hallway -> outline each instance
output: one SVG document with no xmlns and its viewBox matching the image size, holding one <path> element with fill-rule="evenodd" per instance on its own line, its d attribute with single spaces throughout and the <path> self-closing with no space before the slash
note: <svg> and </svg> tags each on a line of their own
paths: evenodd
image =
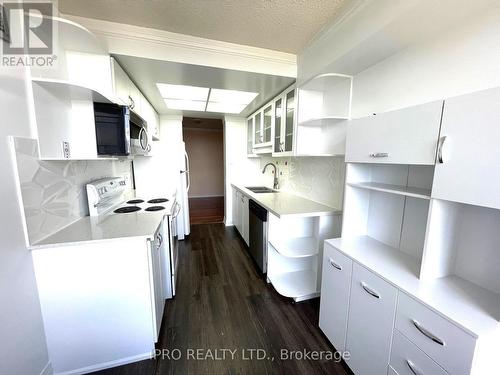
<svg viewBox="0 0 500 375">
<path fill-rule="evenodd" d="M 190 238 L 181 243 L 178 288 L 176 298 L 167 300 L 158 349 L 169 349 L 172 356 L 172 349 L 179 349 L 182 357 L 178 360 L 159 359 L 141 362 L 95 373 L 103 375 L 149 374 L 347 374 L 346 366 L 331 360 L 280 360 L 281 350 L 334 351 L 317 327 L 319 300 L 294 304 L 279 295 L 257 274 L 241 240 L 232 227 L 225 228 L 223 224 L 193 225 Z M 203 359 L 188 357 L 190 348 L 197 355 L 202 354 Z M 266 358 L 261 360 L 248 358 L 264 354 Z M 221 359 L 222 349 L 226 349 L 225 360 Z M 210 353 L 218 357 L 210 360 Z M 234 360 L 229 350 L 234 351 Z M 249 349 L 262 349 L 257 352 Z"/>
</svg>

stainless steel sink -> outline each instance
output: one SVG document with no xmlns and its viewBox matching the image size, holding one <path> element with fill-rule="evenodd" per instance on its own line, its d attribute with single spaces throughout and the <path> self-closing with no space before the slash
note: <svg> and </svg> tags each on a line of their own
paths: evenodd
<svg viewBox="0 0 500 375">
<path fill-rule="evenodd" d="M 264 186 L 257 186 L 255 187 L 244 187 L 247 189 L 253 192 L 258 194 L 261 193 L 278 193 L 278 191 Z"/>
</svg>

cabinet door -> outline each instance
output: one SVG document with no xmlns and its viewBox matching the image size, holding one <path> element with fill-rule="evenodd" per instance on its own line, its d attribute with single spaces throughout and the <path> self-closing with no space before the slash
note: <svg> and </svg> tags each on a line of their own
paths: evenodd
<svg viewBox="0 0 500 375">
<path fill-rule="evenodd" d="M 416 164 L 433 165 L 435 160 L 443 102 L 439 101 L 371 116 L 350 121 L 348 125 L 346 148 L 346 162 L 362 162 L 404 164 Z"/>
<path fill-rule="evenodd" d="M 273 110 L 273 105 L 272 103 L 270 104 L 264 108 L 263 113 L 263 143 L 266 144 L 270 144 L 272 141 L 272 131 L 274 115 Z"/>
<path fill-rule="evenodd" d="M 129 105 L 130 99 L 129 101 L 130 85 L 131 82 L 128 76 L 114 58 L 112 58 L 112 69 L 113 79 L 114 93 L 115 97 L 121 101 L 125 105 Z"/>
<path fill-rule="evenodd" d="M 285 125 L 282 131 L 283 147 L 283 152 L 292 152 L 293 150 L 294 137 L 295 123 L 296 114 L 295 95 L 295 88 L 285 93 L 285 115 L 286 113 L 285 121 Z"/>
<path fill-rule="evenodd" d="M 240 205 L 239 204 L 239 191 L 234 188 L 233 189 L 233 215 L 233 223 L 236 229 L 239 231 L 239 222 L 240 218 L 239 209 Z"/>
<path fill-rule="evenodd" d="M 319 325 L 322 330 L 334 346 L 337 351 L 345 351 L 345 343 L 347 327 L 348 310 L 352 270 L 352 260 L 341 253 L 329 245 L 325 244 L 323 260 Z"/>
<path fill-rule="evenodd" d="M 247 155 L 253 155 L 253 137 L 254 131 L 253 127 L 254 119 L 255 118 L 251 117 L 247 119 Z"/>
<path fill-rule="evenodd" d="M 262 127 L 262 112 L 259 112 L 254 115 L 254 146 L 256 146 L 262 144 L 263 140 Z"/>
<path fill-rule="evenodd" d="M 500 205 L 500 176 L 498 172 L 500 168 L 500 153 L 498 149 L 498 141 L 500 137 L 500 89 L 496 88 L 448 99 L 445 101 L 441 131 L 440 143 L 444 140 L 441 148 L 442 162 L 438 159 L 435 170 L 432 197 L 499 209 Z"/>
<path fill-rule="evenodd" d="M 152 267 L 151 268 L 153 282 L 152 286 L 153 288 L 153 292 L 152 294 L 154 299 L 155 313 L 154 321 L 155 323 L 155 342 L 157 342 L 159 335 L 163 313 L 164 302 L 163 295 L 162 285 L 161 262 L 161 246 L 164 239 L 159 235 L 152 244 L 151 249 L 151 261 Z"/>
<path fill-rule="evenodd" d="M 248 247 L 249 243 L 249 206 L 248 197 L 244 195 L 242 195 L 242 208 L 241 217 L 243 234 L 242 235 L 244 240 Z"/>
<path fill-rule="evenodd" d="M 356 375 L 386 374 L 388 369 L 397 295 L 397 289 L 355 262 L 353 267 L 349 313 L 349 321 L 347 333 L 346 350 L 350 352 L 351 358 L 347 363 Z"/>
<path fill-rule="evenodd" d="M 280 97 L 274 101 L 274 136 L 273 149 L 273 153 L 279 153 L 284 151 L 283 146 L 284 143 L 282 135 L 283 123 L 283 97 Z"/>
</svg>

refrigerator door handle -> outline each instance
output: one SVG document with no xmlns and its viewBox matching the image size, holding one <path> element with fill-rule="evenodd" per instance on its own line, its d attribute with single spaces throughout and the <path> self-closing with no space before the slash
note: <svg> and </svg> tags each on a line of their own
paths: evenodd
<svg viewBox="0 0 500 375">
<path fill-rule="evenodd" d="M 184 153 L 185 157 L 186 169 L 185 171 L 187 180 L 187 184 L 186 191 L 188 192 L 190 188 L 190 172 L 189 157 L 186 151 Z"/>
</svg>

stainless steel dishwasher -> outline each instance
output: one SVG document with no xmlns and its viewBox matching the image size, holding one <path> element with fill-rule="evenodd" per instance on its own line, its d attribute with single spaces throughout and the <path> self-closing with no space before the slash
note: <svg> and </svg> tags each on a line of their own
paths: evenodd
<svg viewBox="0 0 500 375">
<path fill-rule="evenodd" d="M 267 273 L 267 228 L 268 214 L 267 210 L 252 200 L 249 200 L 249 252 L 252 257 L 260 269 L 262 273 Z"/>
</svg>

